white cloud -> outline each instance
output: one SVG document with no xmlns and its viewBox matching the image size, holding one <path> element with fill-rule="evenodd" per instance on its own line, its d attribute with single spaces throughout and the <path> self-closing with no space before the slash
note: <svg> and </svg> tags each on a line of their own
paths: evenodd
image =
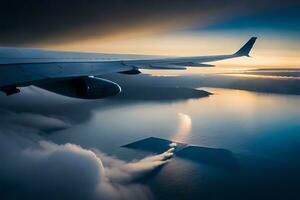
<svg viewBox="0 0 300 200">
<path fill-rule="evenodd" d="M 165 164 L 173 155 L 174 148 L 170 147 L 169 150 L 159 155 L 152 156 L 139 160 L 128 162 L 109 156 L 97 150 L 93 150 L 85 149 L 78 145 L 72 144 L 67 144 L 59 145 L 52 142 L 42 140 L 36 133 L 40 132 L 44 127 L 48 128 L 67 125 L 64 121 L 39 115 L 24 113 L 20 115 L 10 112 L 2 113 L 3 116 L 7 116 L 5 120 L 1 120 L 0 135 L 0 155 L 1 159 L 0 172 L 0 197 L 14 199 L 102 199 L 106 200 L 117 199 L 128 199 L 132 200 L 136 199 L 140 200 L 153 198 L 152 194 L 147 186 L 139 184 L 136 180 L 143 177 L 156 168 Z M 44 126 L 27 123 L 36 120 L 43 122 Z M 12 129 L 17 121 L 18 123 L 18 129 Z M 23 119 L 28 122 L 23 123 Z"/>
</svg>

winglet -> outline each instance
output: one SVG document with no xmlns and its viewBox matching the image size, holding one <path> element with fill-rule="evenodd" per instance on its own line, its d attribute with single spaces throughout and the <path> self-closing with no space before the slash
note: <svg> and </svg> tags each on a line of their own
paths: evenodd
<svg viewBox="0 0 300 200">
<path fill-rule="evenodd" d="M 257 38 L 258 37 L 252 37 L 241 49 L 234 54 L 234 55 L 241 56 L 246 56 L 250 57 L 249 54 Z"/>
</svg>

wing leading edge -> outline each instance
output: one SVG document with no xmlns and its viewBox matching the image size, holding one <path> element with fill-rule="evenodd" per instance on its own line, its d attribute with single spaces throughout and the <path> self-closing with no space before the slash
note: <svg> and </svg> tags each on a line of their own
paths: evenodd
<svg viewBox="0 0 300 200">
<path fill-rule="evenodd" d="M 110 73 L 123 72 L 128 72 L 135 71 L 139 69 L 171 70 L 183 70 L 189 67 L 210 67 L 214 66 L 205 63 L 216 61 L 240 57 L 243 56 L 248 56 L 257 38 L 253 36 L 246 44 L 239 49 L 236 53 L 232 54 L 209 56 L 205 56 L 165 58 L 136 55 L 103 54 L 93 53 L 64 52 L 54 51 L 49 51 L 34 49 L 12 48 L 0 48 L 0 90 L 4 92 L 8 95 L 19 92 L 18 87 L 22 87 L 32 85 L 38 85 L 56 82 L 57 81 L 73 79 L 83 77 L 96 76 Z M 138 74 L 136 73 L 126 73 L 129 74 Z"/>
<path fill-rule="evenodd" d="M 218 61 L 228 59 L 240 57 L 244 56 L 248 56 L 249 58 L 249 54 L 257 38 L 258 37 L 252 37 L 248 42 L 243 45 L 236 53 L 232 54 L 221 55 L 209 56 L 203 56 L 187 57 L 171 58 L 147 60 L 133 60 L 124 62 L 125 64 L 134 66 L 138 68 L 145 69 L 167 69 L 165 70 L 174 69 L 186 69 L 186 67 L 211 67 L 214 65 L 205 64 L 208 62 Z"/>
</svg>

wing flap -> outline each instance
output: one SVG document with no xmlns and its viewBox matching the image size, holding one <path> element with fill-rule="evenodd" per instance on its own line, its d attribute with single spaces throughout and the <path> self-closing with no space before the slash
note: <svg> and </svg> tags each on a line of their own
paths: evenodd
<svg viewBox="0 0 300 200">
<path fill-rule="evenodd" d="M 174 65 L 166 64 L 155 64 L 157 63 L 149 64 L 148 63 L 146 64 L 140 63 L 136 64 L 130 64 L 126 63 L 127 66 L 131 66 L 132 68 L 139 69 L 147 69 L 154 70 L 152 69 L 159 70 L 185 70 L 186 68 L 186 67 Z"/>
<path fill-rule="evenodd" d="M 181 66 L 192 67 L 213 67 L 216 65 L 212 65 L 203 63 L 189 62 L 185 62 L 181 63 L 176 63 L 175 65 Z"/>
<path fill-rule="evenodd" d="M 185 70 L 186 68 L 187 67 L 183 67 L 175 65 L 162 65 L 154 64 L 149 66 L 151 67 L 149 68 L 154 69 L 158 69 L 173 70 Z"/>
</svg>

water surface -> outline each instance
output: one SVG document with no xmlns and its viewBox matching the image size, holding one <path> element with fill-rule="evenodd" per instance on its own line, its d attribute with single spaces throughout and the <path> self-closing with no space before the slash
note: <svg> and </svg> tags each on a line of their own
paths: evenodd
<svg viewBox="0 0 300 200">
<path fill-rule="evenodd" d="M 175 101 L 170 103 L 155 101 L 132 101 L 128 100 L 118 101 L 113 106 L 93 108 L 91 119 L 86 122 L 48 136 L 49 139 L 59 143 L 71 142 L 87 148 L 97 148 L 107 153 L 126 160 L 143 157 L 148 154 L 119 147 L 123 145 L 152 136 L 205 147 L 225 149 L 232 154 L 236 161 L 236 168 L 228 169 L 220 164 L 221 166 L 175 157 L 164 167 L 142 180 L 147 185 L 153 190 L 156 196 L 165 199 L 180 198 L 196 198 L 221 199 L 226 197 L 235 199 L 258 198 L 293 197 L 298 196 L 298 185 L 300 160 L 299 156 L 300 148 L 300 96 L 259 93 L 238 90 L 211 88 L 200 88 L 215 94 L 208 97 L 190 100 Z"/>
</svg>

